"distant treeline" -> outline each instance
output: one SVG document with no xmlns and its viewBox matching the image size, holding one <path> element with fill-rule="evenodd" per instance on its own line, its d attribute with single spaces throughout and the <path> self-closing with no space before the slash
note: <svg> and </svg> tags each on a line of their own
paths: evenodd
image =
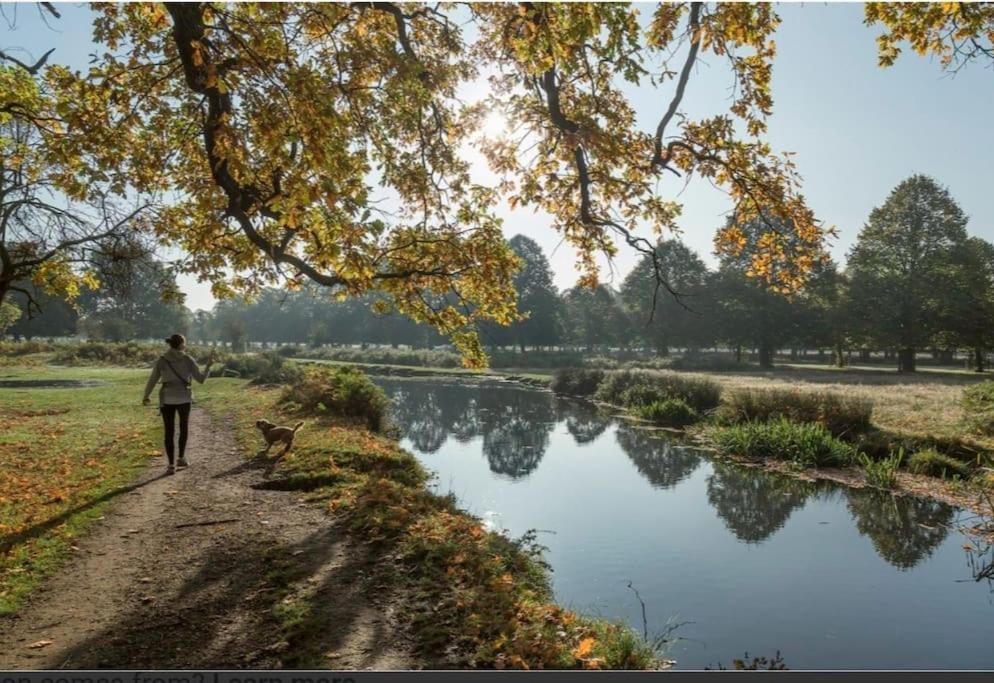
<svg viewBox="0 0 994 683">
<path fill-rule="evenodd" d="M 966 233 L 967 219 L 948 191 L 926 176 L 913 176 L 896 187 L 884 203 L 872 211 L 842 269 L 829 258 L 815 264 L 806 288 L 790 295 L 766 290 L 750 272 L 752 250 L 770 222 L 762 217 L 742 227 L 742 253 L 722 256 L 717 269 L 711 271 L 697 254 L 675 238 L 657 242 L 655 260 L 647 253 L 617 289 L 603 285 L 590 289 L 578 286 L 558 292 L 548 260 L 537 243 L 520 234 L 509 241 L 523 263 L 515 282 L 519 309 L 528 317 L 507 327 L 489 324 L 480 329 L 483 342 L 494 349 L 515 348 L 522 352 L 566 348 L 588 354 L 641 351 L 651 354 L 723 348 L 742 359 L 743 352 L 753 352 L 760 365 L 771 366 L 777 352 L 815 350 L 842 365 L 854 354 L 865 362 L 873 351 L 893 359 L 901 370 L 914 370 L 917 352 L 930 350 L 939 361 L 952 362 L 956 351 L 968 351 L 976 369 L 982 369 L 987 350 L 994 346 L 994 245 Z M 252 302 L 238 299 L 219 302 L 212 311 L 191 312 L 178 303 L 163 303 L 158 293 L 176 289 L 173 275 L 161 265 L 145 257 L 125 268 L 119 263 L 105 264 L 101 279 L 111 286 L 81 296 L 78 312 L 58 301 L 45 301 L 41 316 L 16 321 L 7 333 L 24 337 L 80 334 L 98 339 L 160 338 L 180 328 L 197 342 L 221 341 L 239 350 L 249 343 L 328 345 L 401 345 L 426 349 L 447 344 L 445 339 L 429 328 L 381 308 L 386 301 L 371 296 L 337 301 L 331 293 L 314 286 L 293 292 L 268 288 Z M 785 248 L 790 248 L 791 225 L 779 225 Z M 657 272 L 677 297 L 657 286 Z"/>
</svg>

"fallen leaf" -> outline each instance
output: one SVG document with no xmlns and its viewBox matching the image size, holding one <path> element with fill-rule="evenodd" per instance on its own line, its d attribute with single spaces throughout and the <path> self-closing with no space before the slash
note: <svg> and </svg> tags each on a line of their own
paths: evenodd
<svg viewBox="0 0 994 683">
<path fill-rule="evenodd" d="M 51 640 L 39 640 L 27 646 L 30 649 L 37 649 L 45 647 L 55 642 Z"/>
<path fill-rule="evenodd" d="M 573 654 L 578 658 L 585 657 L 591 650 L 595 641 L 593 637 L 587 637 L 582 639 L 576 649 L 575 649 Z"/>
</svg>

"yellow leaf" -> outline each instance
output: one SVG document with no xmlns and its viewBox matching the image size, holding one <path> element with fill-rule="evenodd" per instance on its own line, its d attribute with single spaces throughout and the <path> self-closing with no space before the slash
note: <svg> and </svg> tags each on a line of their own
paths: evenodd
<svg viewBox="0 0 994 683">
<path fill-rule="evenodd" d="M 595 641 L 595 639 L 591 637 L 587 637 L 582 639 L 573 653 L 575 657 L 582 658 L 588 655 L 592 649 Z"/>
</svg>

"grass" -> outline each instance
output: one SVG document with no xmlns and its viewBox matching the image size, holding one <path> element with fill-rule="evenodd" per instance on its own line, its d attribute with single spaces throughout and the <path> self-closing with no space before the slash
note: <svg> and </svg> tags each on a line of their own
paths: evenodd
<svg viewBox="0 0 994 683">
<path fill-rule="evenodd" d="M 973 469 L 967 464 L 934 449 L 926 449 L 912 454 L 908 464 L 908 469 L 914 473 L 937 477 L 944 479 L 956 477 L 966 479 L 970 477 Z"/>
<path fill-rule="evenodd" d="M 868 485 L 883 489 L 892 489 L 898 484 L 897 472 L 904 461 L 904 451 L 901 449 L 890 454 L 887 458 L 875 460 L 864 453 L 859 454 L 858 461 L 862 468 Z"/>
<path fill-rule="evenodd" d="M 782 417 L 768 422 L 748 422 L 714 428 L 711 435 L 713 442 L 722 452 L 754 460 L 786 460 L 801 468 L 832 466 L 843 466 L 852 463 L 856 457 L 853 447 L 837 439 L 821 425 L 809 423 L 796 423 Z"/>
<path fill-rule="evenodd" d="M 971 431 L 990 437 L 994 435 L 994 381 L 985 381 L 966 388 L 963 392 L 961 403 L 966 424 Z"/>
<path fill-rule="evenodd" d="M 41 367 L 5 367 L 0 374 L 5 379 L 93 379 L 107 384 L 82 388 L 0 388 L 0 419 L 5 427 L 0 433 L 0 584 L 0 614 L 16 613 L 28 594 L 61 565 L 72 551 L 73 542 L 100 516 L 145 465 L 149 457 L 159 455 L 158 419 L 153 410 L 141 408 L 140 397 L 147 374 L 144 370 L 97 368 L 55 368 Z"/>
<path fill-rule="evenodd" d="M 426 486 L 428 476 L 415 457 L 399 448 L 395 441 L 330 416 L 316 419 L 298 435 L 293 452 L 284 459 L 271 482 L 274 488 L 305 490 L 308 499 L 332 511 L 353 535 L 396 561 L 380 563 L 381 582 L 403 587 L 412 594 L 404 613 L 421 652 L 430 659 L 456 652 L 459 665 L 502 668 L 651 668 L 656 662 L 655 650 L 624 625 L 584 617 L 552 603 L 548 572 L 532 535 L 514 539 L 484 529 L 480 520 L 459 510 L 453 498 L 432 493 Z M 261 411 L 278 416 L 282 410 L 278 391 L 256 388 L 229 389 L 205 402 L 210 410 L 235 424 L 247 455 L 256 452 L 258 437 L 252 427 L 252 416 Z M 307 631 L 321 628 L 312 615 L 324 612 L 306 603 L 306 596 L 276 608 L 291 650 Z"/>
<path fill-rule="evenodd" d="M 780 417 L 784 417 L 796 422 L 808 422 L 820 424 L 835 436 L 850 435 L 868 431 L 872 426 L 873 401 L 866 397 L 843 392 L 819 390 L 804 390 L 797 388 L 765 387 L 761 388 L 741 388 L 728 392 L 725 396 L 722 411 L 727 419 L 734 421 L 765 421 Z"/>
<path fill-rule="evenodd" d="M 674 372 L 642 370 L 620 370 L 606 373 L 596 392 L 596 396 L 599 400 L 616 405 L 629 406 L 643 405 L 668 399 L 680 399 L 699 413 L 717 408 L 721 399 L 721 388 L 714 380 L 704 377 Z"/>
<path fill-rule="evenodd" d="M 633 410 L 639 417 L 668 427 L 681 428 L 694 423 L 700 419 L 699 414 L 683 400 L 678 398 L 669 398 L 661 401 L 657 400 L 652 402 L 635 406 Z"/>
</svg>

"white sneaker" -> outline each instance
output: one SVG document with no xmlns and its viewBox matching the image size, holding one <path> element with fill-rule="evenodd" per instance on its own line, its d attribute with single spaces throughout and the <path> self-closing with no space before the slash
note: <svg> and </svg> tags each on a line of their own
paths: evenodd
<svg viewBox="0 0 994 683">
<path fill-rule="evenodd" d="M 185 457 L 180 457 L 177 463 L 177 467 L 180 468 L 186 468 L 190 465 L 189 464 Z"/>
</svg>

